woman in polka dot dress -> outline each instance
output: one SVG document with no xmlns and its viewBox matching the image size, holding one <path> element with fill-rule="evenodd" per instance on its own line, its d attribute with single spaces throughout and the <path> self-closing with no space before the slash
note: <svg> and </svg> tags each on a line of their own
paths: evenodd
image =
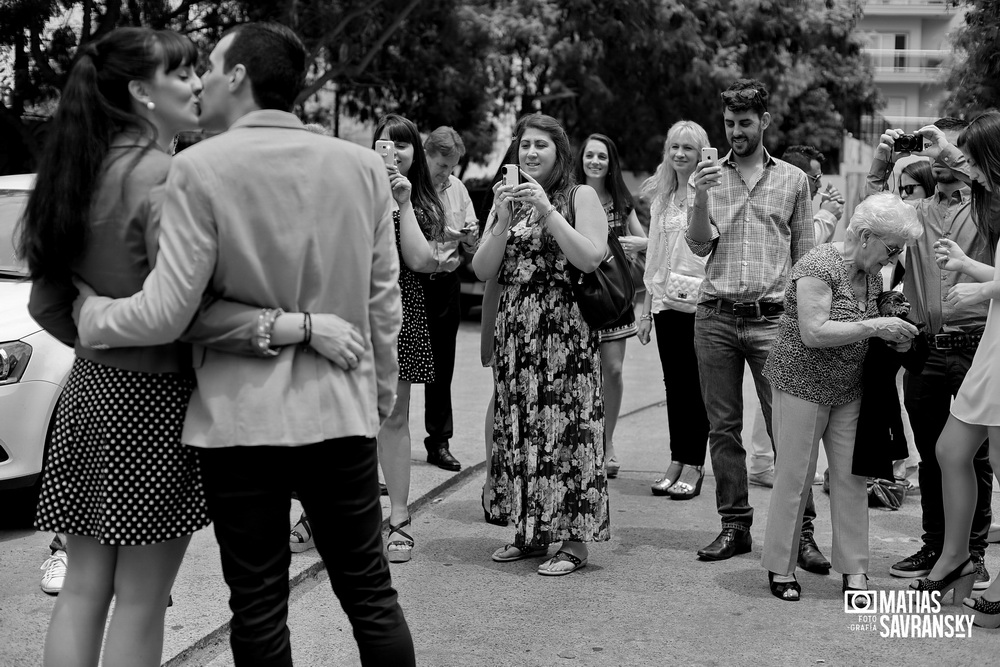
<svg viewBox="0 0 1000 667">
<path fill-rule="evenodd" d="M 38 529 L 68 533 L 68 567 L 64 586 L 55 605 L 44 650 L 45 665 L 96 665 L 104 645 L 104 664 L 160 665 L 164 621 L 170 590 L 192 533 L 209 524 L 196 450 L 181 444 L 181 429 L 194 383 L 189 351 L 181 344 L 96 351 L 79 346 L 71 308 L 77 292 L 71 281 L 77 277 L 105 296 L 126 297 L 140 290 L 157 252 L 158 214 L 170 160 L 168 152 L 177 132 L 197 129 L 201 83 L 193 68 L 198 58 L 195 45 L 175 32 L 124 27 L 80 48 L 52 124 L 48 145 L 19 231 L 18 246 L 33 279 L 29 312 L 46 330 L 76 350 L 77 357 L 59 402 L 44 470 L 36 523 Z M 116 600 L 106 639 L 102 640 L 112 597 Z M 246 308 L 248 322 L 255 320 L 259 309 Z"/>
</svg>

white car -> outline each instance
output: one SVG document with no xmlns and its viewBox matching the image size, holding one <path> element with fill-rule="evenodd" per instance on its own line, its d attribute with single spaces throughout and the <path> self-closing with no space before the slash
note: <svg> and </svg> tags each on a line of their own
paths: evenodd
<svg viewBox="0 0 1000 667">
<path fill-rule="evenodd" d="M 13 234 L 34 182 L 34 175 L 0 176 L 0 490 L 31 486 L 38 481 L 57 401 L 67 378 L 74 359 L 73 349 L 63 344 L 43 330 L 28 314 L 28 303 L 31 284 L 26 279 L 26 267 L 14 257 Z"/>
</svg>

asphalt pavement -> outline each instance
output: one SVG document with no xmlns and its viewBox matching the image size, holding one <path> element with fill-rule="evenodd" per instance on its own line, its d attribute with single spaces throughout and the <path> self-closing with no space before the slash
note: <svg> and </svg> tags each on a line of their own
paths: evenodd
<svg viewBox="0 0 1000 667">
<path fill-rule="evenodd" d="M 609 542 L 591 545 L 588 567 L 565 577 L 540 577 L 535 571 L 541 558 L 503 564 L 490 561 L 491 551 L 511 540 L 513 529 L 486 525 L 479 501 L 484 475 L 483 419 L 492 377 L 478 362 L 478 322 L 462 323 L 454 392 L 456 436 L 451 447 L 464 470 L 454 474 L 426 464 L 422 445 L 422 391 L 415 389 L 411 410 L 413 457 L 411 507 L 416 545 L 412 562 L 392 565 L 393 579 L 413 634 L 419 664 L 432 666 L 669 665 L 970 665 L 989 660 L 1000 650 L 1000 632 L 976 628 L 965 638 L 897 638 L 880 636 L 902 614 L 866 618 L 845 611 L 840 578 L 799 572 L 803 601 L 788 604 L 771 598 L 759 559 L 770 489 L 751 487 L 751 504 L 756 508 L 753 553 L 716 563 L 699 562 L 694 553 L 717 536 L 719 525 L 714 499 L 715 481 L 709 468 L 701 497 L 687 502 L 651 496 L 648 486 L 668 464 L 667 426 L 661 373 L 654 343 L 645 347 L 630 339 L 625 364 L 626 390 L 616 440 L 623 471 L 610 484 L 613 536 Z M 211 529 L 196 533 L 174 589 L 174 603 L 166 617 L 164 665 L 220 667 L 231 665 L 226 624 L 230 613 Z M 42 643 L 54 600 L 40 591 L 38 566 L 48 554 L 49 535 L 21 527 L 0 532 L 0 666 L 40 666 Z M 290 625 L 296 665 L 360 665 L 349 624 L 335 599 L 314 550 L 292 556 Z M 909 498 L 898 512 L 870 510 L 871 584 L 876 589 L 903 591 L 908 582 L 888 576 L 889 565 L 919 548 L 920 515 L 918 498 Z M 823 552 L 830 554 L 829 498 L 815 487 L 818 514 L 816 538 Z M 1000 560 L 995 546 L 986 553 L 989 570 L 1000 573 Z M 756 401 L 749 378 L 743 383 L 746 402 Z M 958 613 L 945 606 L 937 616 Z"/>
</svg>

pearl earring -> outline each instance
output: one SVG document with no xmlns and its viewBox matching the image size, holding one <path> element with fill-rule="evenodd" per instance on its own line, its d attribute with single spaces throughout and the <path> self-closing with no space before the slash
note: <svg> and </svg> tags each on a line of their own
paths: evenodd
<svg viewBox="0 0 1000 667">
<path fill-rule="evenodd" d="M 862 244 L 862 248 L 866 248 L 867 247 L 867 243 L 866 242 Z"/>
<path fill-rule="evenodd" d="M 148 110 L 153 111 L 155 108 L 155 103 L 152 101 L 146 102 L 146 106 Z"/>
</svg>

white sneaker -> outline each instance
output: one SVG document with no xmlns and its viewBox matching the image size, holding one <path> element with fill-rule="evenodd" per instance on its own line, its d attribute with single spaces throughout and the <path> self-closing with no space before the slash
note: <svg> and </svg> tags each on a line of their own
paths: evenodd
<svg viewBox="0 0 1000 667">
<path fill-rule="evenodd" d="M 57 551 L 45 561 L 44 561 L 40 568 L 44 572 L 41 581 L 41 588 L 46 594 L 56 595 L 60 592 L 63 586 L 66 574 L 67 562 L 67 553 L 64 551 Z"/>
</svg>

